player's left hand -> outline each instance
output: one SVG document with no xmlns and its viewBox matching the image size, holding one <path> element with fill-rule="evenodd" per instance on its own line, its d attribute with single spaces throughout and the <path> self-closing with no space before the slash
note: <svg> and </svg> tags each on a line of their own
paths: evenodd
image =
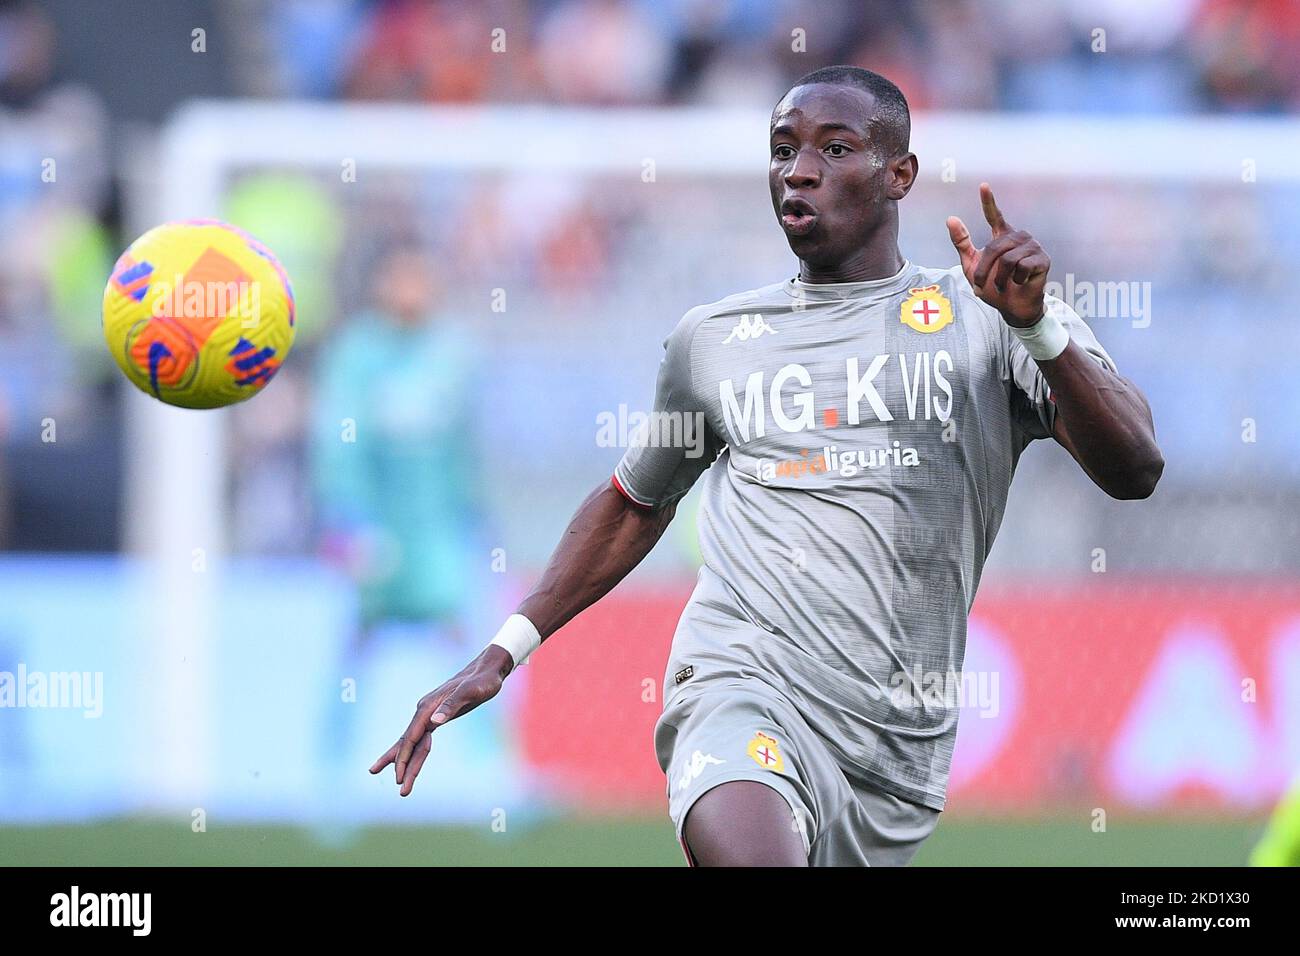
<svg viewBox="0 0 1300 956">
<path fill-rule="evenodd" d="M 1021 328 L 1032 326 L 1043 314 L 1046 279 L 1051 265 L 1049 256 L 1029 233 L 1011 228 L 997 206 L 990 186 L 984 182 L 979 188 L 984 215 L 992 231 L 992 238 L 982 249 L 976 248 L 963 221 L 955 216 L 946 219 L 950 237 L 959 255 L 963 273 L 980 299 L 998 310 L 1009 325 Z"/>
<path fill-rule="evenodd" d="M 394 766 L 396 784 L 402 797 L 409 796 L 430 752 L 432 732 L 440 726 L 468 713 L 500 692 L 505 676 L 515 667 L 508 651 L 492 643 L 454 677 L 420 699 L 407 730 L 370 768 L 370 774 L 377 774 L 390 764 Z"/>
</svg>

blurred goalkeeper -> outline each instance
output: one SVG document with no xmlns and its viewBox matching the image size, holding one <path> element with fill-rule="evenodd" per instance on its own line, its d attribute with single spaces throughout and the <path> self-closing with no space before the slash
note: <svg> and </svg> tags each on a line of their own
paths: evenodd
<svg viewBox="0 0 1300 956">
<path fill-rule="evenodd" d="M 689 862 L 698 865 L 903 865 L 911 859 L 943 810 L 960 702 L 934 690 L 928 675 L 960 675 L 969 609 L 1001 519 L 1018 456 L 1033 439 L 1053 437 L 1107 495 L 1121 499 L 1148 498 L 1164 469 L 1148 403 L 1068 305 L 1044 294 L 1050 258 L 1029 233 L 1009 225 L 986 184 L 979 191 L 990 236 L 981 249 L 960 219 L 946 221 L 960 264 L 950 269 L 921 267 L 904 259 L 897 246 L 899 205 L 917 179 L 906 100 L 889 80 L 859 68 L 829 67 L 804 76 L 775 107 L 771 123 L 769 180 L 774 211 L 800 264 L 799 277 L 689 310 L 664 342 L 652 428 L 578 509 L 537 586 L 484 651 L 457 676 L 420 700 L 407 732 L 370 768 L 374 774 L 393 763 L 401 795 L 409 794 L 429 752 L 432 730 L 492 698 L 518 662 L 627 575 L 659 541 L 681 497 L 704 475 L 699 535 L 704 564 L 674 636 L 654 745 L 668 781 L 669 809 Z"/>
</svg>

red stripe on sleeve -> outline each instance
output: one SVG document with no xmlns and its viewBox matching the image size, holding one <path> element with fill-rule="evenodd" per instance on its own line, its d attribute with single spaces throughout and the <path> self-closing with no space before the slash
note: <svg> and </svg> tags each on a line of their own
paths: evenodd
<svg viewBox="0 0 1300 956">
<path fill-rule="evenodd" d="M 631 503 L 635 506 L 644 510 L 653 510 L 652 506 L 638 501 L 630 495 L 626 489 L 621 484 L 616 475 L 611 475 L 611 483 L 616 490 Z"/>
</svg>

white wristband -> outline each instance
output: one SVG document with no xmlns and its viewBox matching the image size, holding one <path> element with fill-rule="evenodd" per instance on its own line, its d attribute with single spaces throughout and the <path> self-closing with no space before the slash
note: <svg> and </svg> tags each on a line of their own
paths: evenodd
<svg viewBox="0 0 1300 956">
<path fill-rule="evenodd" d="M 541 636 L 531 621 L 523 615 L 516 613 L 508 618 L 490 643 L 504 648 L 510 655 L 516 666 L 523 664 L 527 657 L 540 646 Z"/>
<path fill-rule="evenodd" d="M 1043 315 L 1034 325 L 1027 328 L 1011 327 L 1012 332 L 1018 337 L 1032 358 L 1039 361 L 1055 359 L 1065 350 L 1069 342 L 1069 332 L 1051 308 L 1046 308 Z"/>
</svg>

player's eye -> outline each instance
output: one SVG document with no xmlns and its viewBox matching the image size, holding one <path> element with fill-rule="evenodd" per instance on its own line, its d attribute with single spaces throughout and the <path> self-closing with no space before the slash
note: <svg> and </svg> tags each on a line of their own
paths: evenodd
<svg viewBox="0 0 1300 956">
<path fill-rule="evenodd" d="M 780 160 L 787 160 L 793 157 L 794 153 L 794 149 L 788 145 L 779 145 L 773 149 L 773 157 Z"/>
<path fill-rule="evenodd" d="M 845 144 L 839 143 L 831 143 L 826 148 L 826 152 L 835 157 L 843 156 L 848 154 L 849 149 Z"/>
</svg>

